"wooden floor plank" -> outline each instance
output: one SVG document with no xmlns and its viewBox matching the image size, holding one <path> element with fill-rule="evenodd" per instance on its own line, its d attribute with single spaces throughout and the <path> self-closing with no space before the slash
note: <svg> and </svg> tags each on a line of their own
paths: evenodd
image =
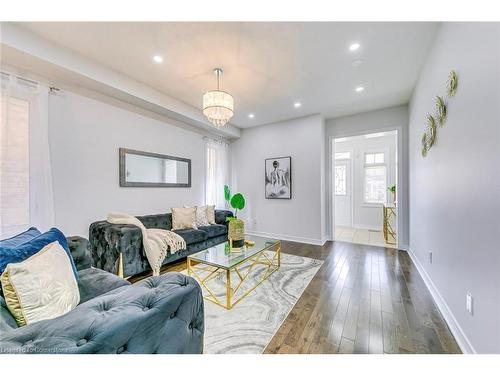
<svg viewBox="0 0 500 375">
<path fill-rule="evenodd" d="M 354 341 L 351 340 L 344 337 L 343 337 L 339 346 L 338 354 L 353 354 L 354 352 Z"/>
<path fill-rule="evenodd" d="M 382 319 L 382 312 L 380 298 L 380 290 L 371 290 L 370 309 L 370 314 L 369 337 L 369 353 L 373 353 L 380 354 L 384 352 L 383 342 Z"/>
<path fill-rule="evenodd" d="M 383 311 L 382 314 L 383 338 L 383 347 L 384 353 L 392 354 L 393 353 L 398 353 L 398 345 L 397 340 L 395 323 L 395 319 L 392 313 L 390 313 Z"/>
</svg>

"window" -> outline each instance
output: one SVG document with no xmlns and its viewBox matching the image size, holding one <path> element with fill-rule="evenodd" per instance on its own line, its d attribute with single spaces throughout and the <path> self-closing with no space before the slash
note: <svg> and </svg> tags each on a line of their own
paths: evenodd
<svg viewBox="0 0 500 375">
<path fill-rule="evenodd" d="M 380 164 L 384 164 L 384 153 L 368 153 L 366 154 L 365 155 L 365 164 L 367 165 Z"/>
<path fill-rule="evenodd" d="M 30 223 L 30 216 L 29 145 L 29 102 L 12 96 L 2 95 L 1 99 L 0 142 L 1 147 L 0 156 L 1 171 L 0 176 L 0 226 L 2 233 L 9 234 L 24 230 Z"/>
<path fill-rule="evenodd" d="M 224 143 L 216 142 L 211 140 L 207 140 L 206 147 L 206 170 L 205 203 L 209 205 L 214 205 L 218 208 L 222 209 L 225 208 L 224 191 L 224 186 L 227 182 L 228 160 L 228 146 Z"/>
<path fill-rule="evenodd" d="M 346 167 L 348 167 L 344 164 L 345 165 L 336 165 L 335 168 L 335 195 L 345 195 L 347 194 L 346 187 Z"/>
<path fill-rule="evenodd" d="M 207 144 L 206 151 L 206 204 L 216 204 L 217 200 L 216 187 L 217 183 L 216 178 L 216 159 L 215 157 L 216 149 Z"/>
<path fill-rule="evenodd" d="M 364 180 L 364 202 L 371 204 L 380 204 L 386 202 L 387 182 L 387 174 L 385 162 L 385 156 L 383 152 L 381 153 L 365 153 Z"/>
<path fill-rule="evenodd" d="M 7 238 L 34 226 L 43 231 L 53 226 L 54 222 L 54 211 L 51 168 L 48 135 L 48 87 L 39 85 L 38 83 L 1 72 L 0 147 L 0 239 Z"/>
</svg>

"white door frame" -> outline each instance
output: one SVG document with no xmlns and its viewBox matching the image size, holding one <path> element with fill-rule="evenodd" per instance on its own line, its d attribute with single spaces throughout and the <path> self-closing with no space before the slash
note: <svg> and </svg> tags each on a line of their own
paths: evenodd
<svg viewBox="0 0 500 375">
<path fill-rule="evenodd" d="M 406 208 L 402 203 L 406 197 L 406 193 L 405 191 L 406 185 L 403 180 L 403 158 L 404 154 L 403 149 L 403 127 L 401 126 L 380 128 L 351 132 L 345 132 L 334 135 L 330 135 L 328 140 L 329 148 L 329 157 L 331 161 L 330 170 L 330 177 L 329 181 L 330 189 L 330 196 L 334 198 L 330 200 L 330 217 L 332 240 L 335 240 L 335 210 L 334 187 L 334 168 L 335 144 L 334 139 L 339 138 L 350 137 L 388 131 L 397 131 L 397 186 L 398 190 L 396 197 L 398 211 L 396 227 L 397 234 L 396 243 L 396 248 L 401 249 L 400 244 L 402 245 L 402 234 L 400 228 L 404 227 L 403 222 L 403 218 L 407 215 Z"/>
</svg>

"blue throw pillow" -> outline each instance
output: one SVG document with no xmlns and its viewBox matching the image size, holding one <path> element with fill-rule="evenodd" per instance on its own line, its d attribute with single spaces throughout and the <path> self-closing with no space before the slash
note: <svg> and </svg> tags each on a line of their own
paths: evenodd
<svg viewBox="0 0 500 375">
<path fill-rule="evenodd" d="M 2 242 L 0 249 L 0 275 L 9 263 L 16 263 L 21 262 L 42 250 L 45 246 L 57 240 L 62 247 L 63 247 L 69 258 L 76 280 L 78 280 L 78 273 L 68 246 L 66 238 L 62 232 L 55 228 L 53 228 L 44 233 L 32 238 L 25 242 L 12 247 L 8 247 Z"/>
<path fill-rule="evenodd" d="M 29 241 L 30 240 L 37 236 L 41 234 L 41 233 L 37 228 L 33 227 L 32 227 L 28 229 L 28 230 L 8 239 L 0 240 L 0 248 L 5 248 L 3 247 L 10 248 L 15 247 Z"/>
</svg>

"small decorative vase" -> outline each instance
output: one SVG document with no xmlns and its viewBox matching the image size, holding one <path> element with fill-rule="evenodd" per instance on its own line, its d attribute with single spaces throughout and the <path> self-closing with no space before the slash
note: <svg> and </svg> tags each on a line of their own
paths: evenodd
<svg viewBox="0 0 500 375">
<path fill-rule="evenodd" d="M 229 221 L 228 228 L 228 240 L 231 248 L 240 248 L 244 246 L 244 239 L 245 241 L 244 232 L 244 222 L 238 218 L 233 220 Z"/>
</svg>

